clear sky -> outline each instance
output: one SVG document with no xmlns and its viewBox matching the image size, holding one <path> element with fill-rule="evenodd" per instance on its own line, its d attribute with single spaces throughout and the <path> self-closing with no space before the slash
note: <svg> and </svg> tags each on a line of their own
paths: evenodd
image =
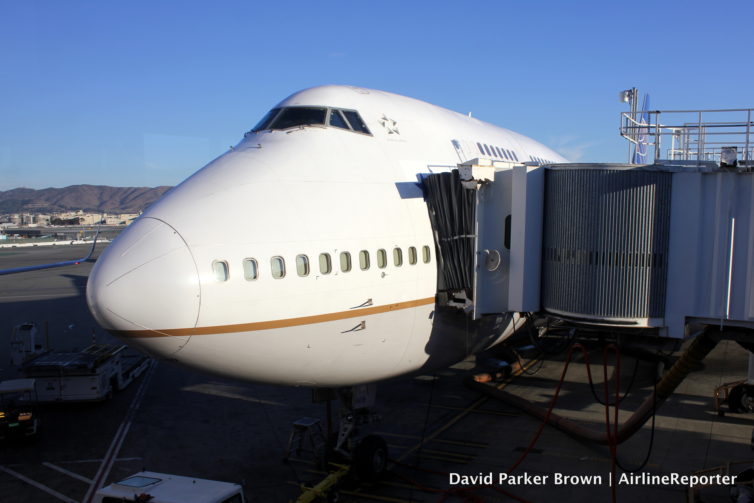
<svg viewBox="0 0 754 503">
<path fill-rule="evenodd" d="M 174 185 L 237 142 L 273 104 L 297 90 L 321 84 L 351 84 L 405 94 L 492 122 L 540 140 L 575 161 L 626 162 L 628 146 L 618 135 L 619 114 L 628 107 L 618 101 L 618 91 L 635 86 L 651 95 L 651 108 L 666 109 L 754 107 L 754 42 L 750 36 L 754 1 L 507 1 L 283 1 L 63 1 L 0 0 L 0 191 L 21 186 L 39 188 L 87 183 L 120 186 Z"/>
</svg>

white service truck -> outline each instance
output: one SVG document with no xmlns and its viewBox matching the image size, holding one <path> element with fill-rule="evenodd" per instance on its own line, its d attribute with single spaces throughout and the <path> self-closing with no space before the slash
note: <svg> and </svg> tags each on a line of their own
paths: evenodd
<svg viewBox="0 0 754 503">
<path fill-rule="evenodd" d="M 93 344 L 78 352 L 67 352 L 47 351 L 24 362 L 20 369 L 24 377 L 36 379 L 36 399 L 40 402 L 79 401 L 96 401 L 108 398 L 115 392 L 125 388 L 149 366 L 150 360 L 141 354 L 132 352 L 124 345 Z"/>
<path fill-rule="evenodd" d="M 115 503 L 132 502 L 147 503 L 245 503 L 242 487 L 238 484 L 146 471 L 143 471 L 102 488 L 97 491 L 93 503 Z"/>
</svg>

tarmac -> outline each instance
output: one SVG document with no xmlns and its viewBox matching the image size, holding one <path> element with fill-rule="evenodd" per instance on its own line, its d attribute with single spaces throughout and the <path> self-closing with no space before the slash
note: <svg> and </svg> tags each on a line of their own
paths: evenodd
<svg viewBox="0 0 754 503">
<path fill-rule="evenodd" d="M 648 455 L 648 461 L 635 475 L 618 468 L 614 480 L 609 447 L 582 442 L 506 404 L 469 389 L 463 382 L 480 370 L 473 357 L 432 375 L 408 376 L 379 384 L 376 407 L 383 420 L 364 429 L 388 440 L 391 468 L 382 481 L 371 485 L 346 482 L 338 487 L 339 501 L 366 502 L 554 501 L 565 502 L 598 501 L 730 502 L 728 484 L 693 489 L 683 477 L 705 471 L 736 474 L 752 466 L 752 415 L 736 413 L 717 414 L 712 396 L 717 386 L 747 377 L 748 353 L 734 342 L 722 342 L 656 412 L 654 431 L 650 419 L 636 435 L 616 448 L 623 468 L 639 467 Z M 318 418 L 325 427 L 325 405 L 312 403 L 311 390 L 220 379 L 158 361 L 141 378 L 106 402 L 43 406 L 39 434 L 29 443 L 0 445 L 0 502 L 90 502 L 96 488 L 144 469 L 243 484 L 247 502 L 295 502 L 303 485 L 311 487 L 326 477 L 309 452 L 294 453 L 285 463 L 293 422 L 304 417 Z M 9 338 L 14 325 L 35 321 L 55 349 L 83 348 L 92 341 L 117 343 L 97 325 L 86 307 L 85 288 L 92 262 L 64 268 L 0 276 L 0 379 L 16 377 L 9 363 Z M 605 431 L 605 407 L 598 403 L 590 390 L 583 358 L 578 355 L 571 364 L 554 411 L 598 431 Z M 547 408 L 563 371 L 565 353 L 524 362 L 526 373 L 494 384 Z M 621 406 L 622 421 L 650 394 L 657 365 L 623 355 L 620 374 L 624 392 L 635 373 L 631 387 Z M 88 254 L 88 245 L 0 249 L 0 269 L 67 260 Z M 602 350 L 593 346 L 590 356 L 597 394 L 603 395 Z M 615 361 L 608 361 L 608 375 L 612 375 Z"/>
</svg>

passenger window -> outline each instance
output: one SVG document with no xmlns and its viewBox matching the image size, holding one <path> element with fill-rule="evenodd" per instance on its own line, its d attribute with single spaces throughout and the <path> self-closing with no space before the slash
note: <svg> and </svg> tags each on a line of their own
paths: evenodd
<svg viewBox="0 0 754 503">
<path fill-rule="evenodd" d="M 342 272 L 349 272 L 351 269 L 351 256 L 349 252 L 341 252 L 340 255 L 340 268 Z"/>
<path fill-rule="evenodd" d="M 347 123 L 339 111 L 331 108 L 330 113 L 329 125 L 332 126 L 344 129 L 350 129 Z"/>
<path fill-rule="evenodd" d="M 385 268 L 387 265 L 387 257 L 386 252 L 384 249 L 380 249 L 378 250 L 377 251 L 377 264 L 379 268 Z"/>
<path fill-rule="evenodd" d="M 368 270 L 370 266 L 370 259 L 369 252 L 366 250 L 362 250 L 359 254 L 359 261 L 360 269 L 363 270 Z"/>
<path fill-rule="evenodd" d="M 408 248 L 408 260 L 410 265 L 415 265 L 417 262 L 417 251 L 415 247 L 412 246 Z"/>
<path fill-rule="evenodd" d="M 271 259 L 272 276 L 276 279 L 282 279 L 285 275 L 285 263 L 283 257 L 277 256 Z"/>
<path fill-rule="evenodd" d="M 212 267 L 214 275 L 216 280 L 222 282 L 229 280 L 229 270 L 228 265 L 226 261 L 221 261 L 217 260 L 212 263 Z"/>
<path fill-rule="evenodd" d="M 423 262 L 425 263 L 429 263 L 431 258 L 430 253 L 430 247 L 425 245 L 422 249 L 423 257 Z"/>
<path fill-rule="evenodd" d="M 393 251 L 393 257 L 394 265 L 397 266 L 401 266 L 403 262 L 402 251 L 400 248 L 396 247 Z"/>
<path fill-rule="evenodd" d="M 307 256 L 303 254 L 296 256 L 296 264 L 297 274 L 302 277 L 308 276 L 310 271 L 309 265 L 309 261 Z"/>
<path fill-rule="evenodd" d="M 258 264 L 256 260 L 252 258 L 247 258 L 242 261 L 243 266 L 244 278 L 248 281 L 256 280 L 258 277 Z"/>
<path fill-rule="evenodd" d="M 328 253 L 323 253 L 319 255 L 319 266 L 321 274 L 329 274 L 332 270 L 331 256 Z"/>
<path fill-rule="evenodd" d="M 350 124 L 351 128 L 355 131 L 360 132 L 366 134 L 371 134 L 369 130 L 361 118 L 357 111 L 345 111 L 344 109 L 343 113 Z"/>
</svg>

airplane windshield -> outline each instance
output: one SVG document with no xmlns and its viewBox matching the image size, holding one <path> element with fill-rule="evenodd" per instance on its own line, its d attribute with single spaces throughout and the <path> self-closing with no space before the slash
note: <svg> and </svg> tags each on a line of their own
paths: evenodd
<svg viewBox="0 0 754 503">
<path fill-rule="evenodd" d="M 301 107 L 290 107 L 282 110 L 266 129 L 285 129 L 298 126 L 317 125 L 325 125 L 325 120 L 327 108 Z"/>
<path fill-rule="evenodd" d="M 269 126 L 272 121 L 277 115 L 281 108 L 274 108 L 267 113 L 251 131 L 257 131 L 267 129 L 269 129 Z"/>
<path fill-rule="evenodd" d="M 251 131 L 255 132 L 265 130 L 282 130 L 297 127 L 316 125 L 325 126 L 329 108 L 323 107 L 288 107 L 286 108 L 275 108 L 269 111 Z M 356 111 L 346 110 L 330 109 L 330 126 L 336 127 L 370 135 L 370 131 Z"/>
</svg>

